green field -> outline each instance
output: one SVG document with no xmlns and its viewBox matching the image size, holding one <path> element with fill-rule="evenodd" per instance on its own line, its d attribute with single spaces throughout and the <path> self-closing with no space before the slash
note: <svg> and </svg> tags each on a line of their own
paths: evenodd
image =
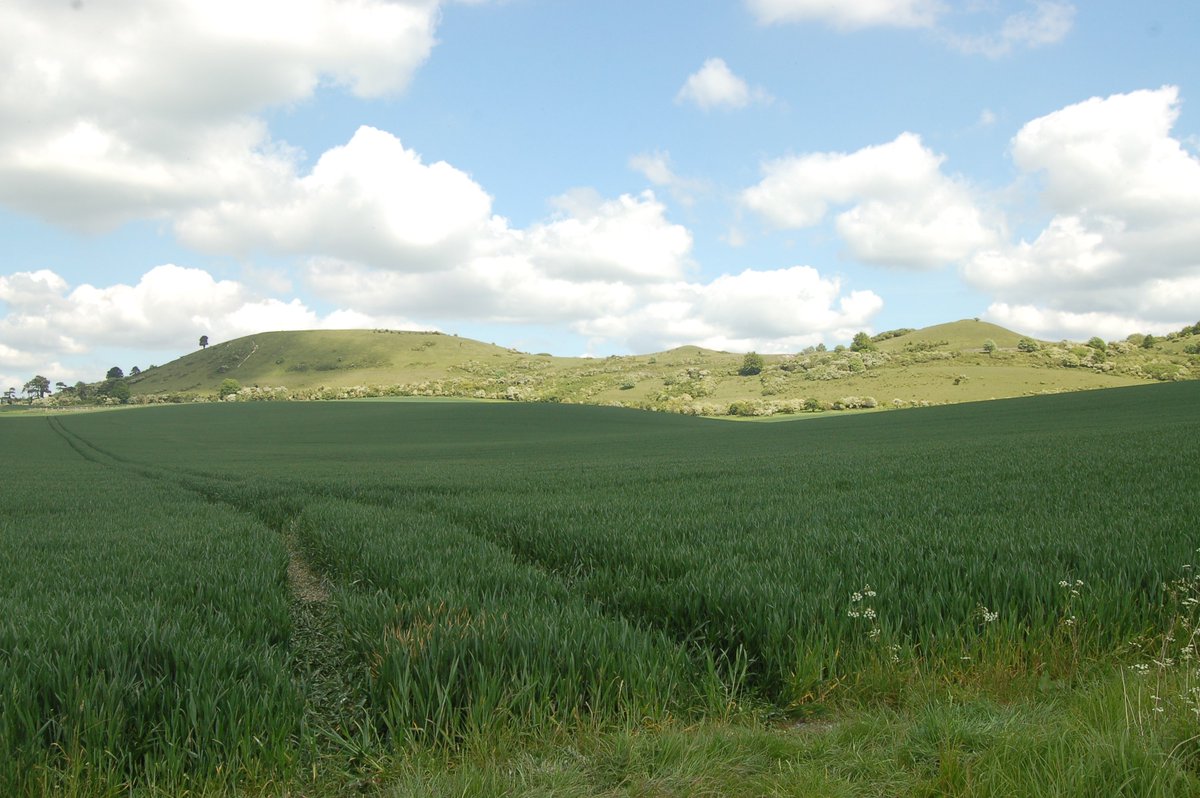
<svg viewBox="0 0 1200 798">
<path fill-rule="evenodd" d="M 0 515 L 0 795 L 246 794 L 529 795 L 1200 795 L 1200 688 L 1195 669 L 1200 531 L 1200 382 L 1178 383 L 765 425 L 733 425 L 679 415 L 559 404 L 391 402 L 233 403 L 4 419 L 0 439 L 10 456 Z"/>
</svg>

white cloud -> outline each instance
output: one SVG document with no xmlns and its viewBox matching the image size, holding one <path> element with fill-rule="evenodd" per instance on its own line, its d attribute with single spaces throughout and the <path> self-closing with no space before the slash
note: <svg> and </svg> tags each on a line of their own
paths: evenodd
<svg viewBox="0 0 1200 798">
<path fill-rule="evenodd" d="M 944 159 L 926 148 L 916 134 L 906 133 L 886 144 L 868 147 L 852 153 L 821 153 L 785 158 L 764 164 L 764 180 L 742 193 L 742 203 L 779 228 L 801 228 L 814 226 L 825 220 L 831 205 L 852 205 L 837 216 L 836 228 L 854 257 L 867 263 L 912 268 L 930 268 L 963 259 L 979 248 L 994 243 L 996 235 L 973 200 L 967 187 L 959 180 L 945 176 L 940 170 Z"/>
<path fill-rule="evenodd" d="M 734 351 L 791 352 L 829 337 L 849 337 L 853 331 L 868 326 L 871 318 L 882 308 L 883 301 L 871 291 L 844 292 L 838 280 L 821 277 L 817 270 L 806 265 L 776 270 L 746 270 L 736 275 L 723 275 L 708 283 L 676 283 L 658 287 L 625 313 L 600 316 L 575 323 L 575 330 L 598 341 L 618 341 L 637 351 L 653 351 L 689 344 Z"/>
<path fill-rule="evenodd" d="M 560 213 L 552 221 L 534 225 L 526 231 L 516 233 L 516 240 L 506 250 L 519 256 L 525 255 L 547 275 L 586 280 L 658 281 L 681 278 L 688 263 L 693 239 L 687 228 L 667 222 L 664 207 L 649 190 L 639 196 L 623 195 L 616 200 L 605 201 L 590 191 L 577 191 L 555 199 Z"/>
<path fill-rule="evenodd" d="M 292 154 L 272 143 L 263 124 L 253 116 L 267 108 L 306 100 L 320 84 L 338 85 L 363 98 L 402 90 L 433 47 L 439 4 L 436 0 L 352 0 L 298 0 L 283 7 L 269 0 L 127 0 L 78 3 L 13 0 L 0 5 L 0 202 L 59 224 L 88 229 L 104 228 L 131 218 L 161 216 L 227 196 L 251 193 L 291 167 Z"/>
<path fill-rule="evenodd" d="M 1193 221 L 1200 215 L 1200 161 L 1170 134 L 1179 112 L 1178 90 L 1172 86 L 1088 100 L 1027 123 L 1013 140 L 1013 157 L 1020 168 L 1041 180 L 1044 201 L 1054 216 L 1032 242 L 1024 240 L 979 252 L 962 270 L 967 281 L 996 297 L 995 318 L 1008 317 L 1019 309 L 1025 318 L 1059 334 L 1073 334 L 1083 322 L 1094 322 L 1112 337 L 1137 331 L 1171 329 L 1193 321 L 1200 303 L 1200 230 Z"/>
<path fill-rule="evenodd" d="M 427 165 L 393 135 L 370 127 L 360 127 L 348 143 L 325 152 L 306 176 L 280 172 L 255 193 L 237 196 L 181 216 L 176 228 L 184 242 L 209 251 L 243 253 L 262 250 L 280 254 L 310 254 L 359 261 L 401 270 L 434 270 L 464 259 L 490 223 L 491 197 L 465 173 L 442 161 Z"/>
<path fill-rule="evenodd" d="M 691 103 L 703 110 L 721 109 L 725 110 L 743 108 L 753 103 L 757 104 L 770 103 L 771 96 L 763 89 L 751 86 L 743 79 L 732 72 L 724 60 L 720 58 L 711 58 L 706 60 L 700 69 L 689 76 L 676 96 L 676 103 Z"/>
<path fill-rule="evenodd" d="M 1073 27 L 1076 9 L 1071 3 L 1048 0 L 1033 0 L 1030 10 L 1013 14 L 1005 18 L 998 31 L 980 35 L 970 35 L 947 33 L 946 37 L 950 44 L 964 53 L 979 54 L 994 58 L 1006 55 L 1019 48 L 1034 48 L 1057 43 L 1064 39 Z"/>
<path fill-rule="evenodd" d="M 930 27 L 936 22 L 943 9 L 942 0 L 744 0 L 760 23 L 769 24 L 796 22 L 821 21 L 838 28 L 851 29 L 879 26 L 914 28 Z"/>
<path fill-rule="evenodd" d="M 515 323 L 536 322 L 563 322 L 604 312 L 621 311 L 630 305 L 638 287 L 682 279 L 691 266 L 692 236 L 685 227 L 668 221 L 665 208 L 650 191 L 606 200 L 587 190 L 578 190 L 554 199 L 555 215 L 526 229 L 511 229 L 503 219 L 495 219 L 474 246 L 472 256 L 430 272 L 406 274 L 374 264 L 338 258 L 312 258 L 307 269 L 307 282 L 323 295 L 337 297 L 343 304 L 376 312 L 420 312 L 424 315 Z"/>
<path fill-rule="evenodd" d="M 1093 214 L 1106 214 L 1144 225 L 1195 219 L 1200 212 L 1200 161 L 1170 134 L 1181 112 L 1178 87 L 1168 86 L 1155 90 L 1145 90 L 1103 98 L 1095 97 L 1025 124 L 1013 141 L 1013 158 L 1024 171 L 1038 173 L 1045 177 L 1045 198 L 1053 210 L 1066 213 L 1085 207 Z"/>
<path fill-rule="evenodd" d="M 1097 335 L 1107 340 L 1120 340 L 1134 332 L 1162 334 L 1178 329 L 1180 325 L 1165 324 L 1129 314 L 1098 312 L 1076 312 L 1055 310 L 1029 305 L 1015 305 L 1000 302 L 991 304 L 984 315 L 988 320 L 1005 327 L 1046 340 L 1085 340 Z"/>
<path fill-rule="evenodd" d="M 118 347 L 142 350 L 178 351 L 205 333 L 219 340 L 274 329 L 306 329 L 336 326 L 351 322 L 353 326 L 402 326 L 408 322 L 395 316 L 380 318 L 342 311 L 322 317 L 297 299 L 286 301 L 255 296 L 236 281 L 218 280 L 203 270 L 168 264 L 149 269 L 135 285 L 119 284 L 99 287 L 85 284 L 72 288 L 57 274 L 47 271 L 0 276 L 0 298 L 9 308 L 0 319 L 0 371 L 32 366 L 60 354 L 84 355 L 99 348 Z"/>
</svg>

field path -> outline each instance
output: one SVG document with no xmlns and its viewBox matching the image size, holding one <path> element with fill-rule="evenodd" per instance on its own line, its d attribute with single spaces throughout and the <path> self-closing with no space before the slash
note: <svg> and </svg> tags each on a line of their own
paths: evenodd
<svg viewBox="0 0 1200 798">
<path fill-rule="evenodd" d="M 318 603 L 326 603 L 329 599 L 329 592 L 322 580 L 308 565 L 304 559 L 291 535 L 284 534 L 284 542 L 287 547 L 289 560 L 287 570 L 289 586 L 294 597 L 303 605 Z"/>
</svg>

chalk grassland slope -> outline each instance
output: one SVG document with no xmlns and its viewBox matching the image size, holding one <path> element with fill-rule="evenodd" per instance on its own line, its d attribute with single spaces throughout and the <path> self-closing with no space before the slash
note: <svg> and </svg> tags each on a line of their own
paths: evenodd
<svg viewBox="0 0 1200 798">
<path fill-rule="evenodd" d="M 833 707 L 901 706 L 915 693 L 932 702 L 972 684 L 1003 700 L 1060 702 L 1072 689 L 1131 665 L 1155 668 L 1155 694 L 1108 702 L 1103 717 L 1027 753 L 1023 782 L 1062 795 L 1133 794 L 1196 795 L 1196 700 L 1181 662 L 1200 653 L 1179 618 L 1195 623 L 1196 608 L 1171 586 L 1195 564 L 1200 506 L 1199 382 L 1190 382 L 777 425 L 730 425 L 673 415 L 545 404 L 327 403 L 205 405 L 6 422 L 0 434 L 30 456 L 15 490 L 0 494 L 6 614 L 0 617 L 0 662 L 8 692 L 0 713 L 3 749 L 19 754 L 0 765 L 10 795 L 89 780 L 118 793 L 151 777 L 162 794 L 215 789 L 339 794 L 422 761 L 454 762 L 467 751 L 511 751 L 570 729 L 632 729 L 636 735 L 739 717 L 805 717 Z M 813 749 L 747 774 L 768 794 L 787 794 L 798 770 L 832 782 L 817 794 L 982 794 L 983 758 L 1001 754 L 989 732 L 963 741 L 934 720 L 897 731 L 902 752 L 884 775 L 843 768 Z M 328 589 L 321 628 L 339 677 L 308 665 L 313 654 L 283 607 L 289 542 Z M 593 774 L 593 794 L 638 794 L 634 783 L 604 781 L 605 765 L 577 759 L 565 767 Z M 192 713 L 229 722 L 202 732 L 216 753 L 199 755 L 201 739 L 184 734 Z"/>
<path fill-rule="evenodd" d="M 339 398 L 380 395 L 424 395 L 619 405 L 706 415 L 762 415 L 832 408 L 940 404 L 1144 383 L 1148 381 L 1186 378 L 1200 373 L 1200 355 L 1184 354 L 1182 342 L 1166 342 L 1150 351 L 1122 342 L 1101 351 L 1080 345 L 1038 343 L 1036 352 L 1019 348 L 1023 336 L 988 323 L 968 320 L 882 338 L 867 352 L 818 352 L 765 356 L 762 373 L 742 375 L 743 355 L 689 347 L 654 354 L 593 359 L 532 355 L 446 334 L 384 331 L 319 331 L 266 333 L 217 344 L 129 379 L 136 401 L 164 395 L 214 394 L 224 380 L 233 379 L 245 390 L 237 398 Z M 988 340 L 997 346 L 991 353 L 983 350 Z"/>
</svg>

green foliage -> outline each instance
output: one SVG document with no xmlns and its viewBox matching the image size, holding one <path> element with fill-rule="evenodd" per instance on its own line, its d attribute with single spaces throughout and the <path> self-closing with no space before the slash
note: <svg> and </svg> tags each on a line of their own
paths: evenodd
<svg viewBox="0 0 1200 798">
<path fill-rule="evenodd" d="M 123 380 L 118 378 L 111 378 L 100 384 L 95 390 L 95 394 L 100 397 L 112 400 L 122 404 L 127 404 L 131 397 L 131 390 L 129 384 Z"/>
<path fill-rule="evenodd" d="M 900 328 L 892 330 L 886 331 L 877 334 L 871 337 L 871 341 L 875 342 L 879 342 L 907 335 L 917 331 L 913 328 Z"/>
<path fill-rule="evenodd" d="M 106 380 L 118 380 L 124 378 L 124 371 L 118 366 L 113 366 L 106 372 Z"/>
<path fill-rule="evenodd" d="M 670 415 L 574 406 L 387 402 L 183 407 L 12 421 L 14 450 L 34 453 L 0 494 L 0 681 L 6 688 L 0 719 L 0 793 L 34 792 L 203 794 L 207 785 L 237 793 L 278 792 L 339 756 L 362 763 L 407 750 L 494 750 L 548 729 L 662 728 L 677 719 L 702 722 L 758 705 L 809 713 L 817 701 L 896 702 L 918 678 L 944 691 L 986 680 L 1068 682 L 1148 631 L 1169 629 L 1173 616 L 1164 585 L 1194 553 L 1200 505 L 1200 424 L 1194 413 L 1200 384 L 1177 384 L 783 424 L 720 424 Z M 287 540 L 329 588 L 318 610 L 327 665 L 315 669 L 286 590 Z M 904 771 L 922 780 L 951 720 L 932 719 L 905 736 Z M 867 407 L 869 396 L 839 401 Z"/>
<path fill-rule="evenodd" d="M 991 339 L 988 339 L 983 342 L 982 348 L 983 352 L 990 355 L 995 352 L 997 346 L 995 341 Z"/>
<path fill-rule="evenodd" d="M 209 344 L 209 339 L 207 335 L 201 335 L 199 339 L 199 345 L 202 349 L 206 348 Z"/>
<path fill-rule="evenodd" d="M 872 339 L 865 331 L 859 331 L 853 338 L 850 347 L 851 351 L 861 352 L 868 351 L 874 351 L 876 348 Z"/>
<path fill-rule="evenodd" d="M 24 393 L 32 398 L 42 398 L 50 393 L 50 382 L 45 376 L 37 375 L 24 385 Z"/>
<path fill-rule="evenodd" d="M 1017 344 L 1017 349 L 1022 352 L 1035 352 L 1040 350 L 1041 346 L 1034 340 L 1027 337 L 1022 337 Z"/>
<path fill-rule="evenodd" d="M 753 376 L 761 373 L 764 367 L 764 361 L 761 355 L 754 352 L 748 352 L 745 356 L 737 373 L 742 376 Z"/>
<path fill-rule="evenodd" d="M 261 778 L 286 767 L 298 738 L 301 705 L 287 660 L 288 604 L 281 577 L 287 559 L 277 536 L 250 517 L 165 482 L 95 462 L 102 456 L 56 423 L 31 420 L 5 429 L 6 440 L 22 450 L 23 468 L 9 474 L 0 497 L 0 589 L 5 607 L 0 617 L 0 679 L 5 691 L 0 713 L 0 791 L 3 795 L 112 795 L 132 792 L 131 784 L 154 785 L 164 794 L 184 794 L 191 787 Z"/>
<path fill-rule="evenodd" d="M 1107 351 L 1108 345 L 1103 339 L 1097 336 L 1094 336 L 1087 341 L 1087 346 L 1101 352 Z"/>
<path fill-rule="evenodd" d="M 1142 338 L 1141 347 L 1144 349 L 1153 349 L 1157 344 L 1158 342 L 1154 335 L 1148 334 Z"/>
<path fill-rule="evenodd" d="M 222 400 L 228 396 L 237 394 L 241 389 L 241 385 L 237 380 L 230 378 L 223 380 L 218 390 L 218 395 Z"/>
</svg>

